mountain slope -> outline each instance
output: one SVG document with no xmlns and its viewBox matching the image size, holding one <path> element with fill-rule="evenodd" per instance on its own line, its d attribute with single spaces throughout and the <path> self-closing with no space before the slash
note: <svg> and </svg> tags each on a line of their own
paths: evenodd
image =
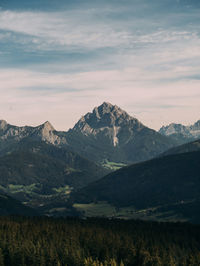
<svg viewBox="0 0 200 266">
<path fill-rule="evenodd" d="M 100 180 L 75 193 L 73 197 L 74 202 L 85 203 L 103 201 L 105 201 L 117 207 L 125 207 L 132 206 L 137 210 L 149 209 L 150 208 L 162 210 L 166 212 L 172 212 L 183 216 L 190 220 L 200 220 L 199 210 L 200 206 L 200 150 L 199 152 L 195 152 L 168 156 L 129 166 L 121 169 L 106 176 Z"/>
<path fill-rule="evenodd" d="M 115 105 L 104 102 L 101 106 L 95 107 L 92 113 L 88 113 L 79 120 L 73 129 L 69 130 L 67 134 L 67 142 L 75 151 L 88 158 L 100 162 L 106 160 L 116 162 L 128 163 L 142 161 L 149 159 L 170 148 L 176 145 L 176 142 L 167 137 L 163 136 L 155 131 L 146 127 L 136 119 L 130 116 L 124 111 Z"/>
<path fill-rule="evenodd" d="M 161 155 L 161 156 L 165 156 L 175 154 L 188 153 L 186 152 L 200 151 L 200 140 L 198 140 L 188 143 L 172 148 L 168 150 L 162 154 Z"/>
<path fill-rule="evenodd" d="M 38 141 L 30 141 L 28 138 L 18 143 L 13 151 L 7 153 L 7 155 L 0 157 L 0 185 L 17 184 L 29 185 L 33 183 L 38 183 L 45 184 L 50 187 L 53 186 L 57 186 L 67 184 L 75 188 L 84 186 L 93 181 L 103 176 L 107 171 L 93 162 L 91 162 L 66 148 L 59 148 L 47 143 Z"/>
<path fill-rule="evenodd" d="M 160 128 L 159 133 L 166 136 L 170 136 L 178 142 L 180 143 L 178 144 L 183 144 L 200 138 L 200 120 L 197 121 L 197 122 L 192 125 L 186 126 L 185 125 L 172 123 L 167 126 L 164 126 Z"/>
<path fill-rule="evenodd" d="M 27 203 L 28 206 L 35 208 L 41 213 L 49 215 L 71 215 L 73 211 L 71 208 L 67 208 L 67 202 L 71 191 L 85 186 L 91 182 L 95 181 L 104 176 L 108 171 L 94 163 L 65 148 L 59 148 L 41 141 L 30 141 L 30 139 L 25 139 L 16 144 L 15 143 L 13 150 L 0 158 L 0 192 L 6 193 L 14 198 Z"/>
</svg>

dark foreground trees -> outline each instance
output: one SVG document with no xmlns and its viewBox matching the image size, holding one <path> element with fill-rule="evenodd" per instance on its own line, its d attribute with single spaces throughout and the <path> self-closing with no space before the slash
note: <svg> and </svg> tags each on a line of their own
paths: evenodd
<svg viewBox="0 0 200 266">
<path fill-rule="evenodd" d="M 59 266 L 65 265 L 70 266 L 94 266 L 155 265 L 200 265 L 200 226 L 180 223 L 164 223 L 133 221 L 127 221 L 100 219 L 92 219 L 82 220 L 74 218 L 64 219 L 36 218 L 12 217 L 0 217 L 0 266 L 7 265 L 19 266 L 27 265 L 42 266 L 46 265 Z"/>
</svg>

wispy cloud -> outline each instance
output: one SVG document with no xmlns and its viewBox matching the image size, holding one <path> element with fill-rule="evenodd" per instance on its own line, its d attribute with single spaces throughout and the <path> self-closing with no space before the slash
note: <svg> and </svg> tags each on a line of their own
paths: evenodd
<svg viewBox="0 0 200 266">
<path fill-rule="evenodd" d="M 22 34 L 18 40 L 22 42 L 29 42 L 38 49 L 56 49 L 56 45 L 59 45 L 59 48 L 69 46 L 73 47 L 75 49 L 78 47 L 83 46 L 83 48 L 89 48 L 112 47 L 126 44 L 130 36 L 128 32 L 124 31 L 117 31 L 110 26 L 103 23 L 93 25 L 88 19 L 87 16 L 89 12 L 81 12 L 79 20 L 79 14 L 69 13 L 71 12 L 49 13 L 22 12 L 4 11 L 0 11 L 0 29 L 6 31 Z M 28 34 L 29 39 L 25 38 Z"/>
<path fill-rule="evenodd" d="M 95 9 L 84 11 L 58 12 L 51 13 L 35 12 L 0 11 L 0 29 L 8 32 L 2 34 L 0 38 L 11 38 L 12 41 L 31 45 L 31 48 L 42 49 L 70 49 L 68 48 L 75 49 L 85 48 L 92 49 L 106 47 L 113 47 L 133 48 L 137 45 L 145 45 L 150 44 L 165 43 L 198 39 L 198 33 L 194 31 L 191 32 L 183 30 L 179 30 L 157 29 L 150 33 L 145 32 L 145 28 L 140 28 L 139 31 L 134 28 L 126 27 L 119 27 L 119 25 L 112 21 L 104 21 L 99 18 L 95 18 L 99 11 Z M 141 22 L 136 19 L 133 22 L 137 24 Z M 16 33 L 19 33 L 18 38 L 16 37 Z"/>
</svg>

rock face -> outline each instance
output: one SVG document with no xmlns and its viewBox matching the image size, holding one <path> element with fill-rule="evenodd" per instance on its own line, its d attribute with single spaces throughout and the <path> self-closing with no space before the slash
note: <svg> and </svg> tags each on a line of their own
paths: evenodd
<svg viewBox="0 0 200 266">
<path fill-rule="evenodd" d="M 4 131 L 7 127 L 7 122 L 4 120 L 0 120 L 0 130 Z"/>
<path fill-rule="evenodd" d="M 173 123 L 167 126 L 164 126 L 160 128 L 159 133 L 166 136 L 170 136 L 177 140 L 179 143 L 180 144 L 186 143 L 200 138 L 200 120 L 197 121 L 197 122 L 192 125 L 186 126 L 181 124 L 177 124 Z"/>
<path fill-rule="evenodd" d="M 189 127 L 190 132 L 194 138 L 200 138 L 200 120 L 197 121 L 197 122 L 190 126 Z"/>
<path fill-rule="evenodd" d="M 88 113 L 79 120 L 73 129 L 69 130 L 67 134 L 67 138 L 69 145 L 83 156 L 101 162 L 105 159 L 109 161 L 130 163 L 145 160 L 151 158 L 176 144 L 168 138 L 145 126 L 135 118 L 129 115 L 119 107 L 106 102 L 98 107 L 95 107 L 92 113 Z"/>
<path fill-rule="evenodd" d="M 62 145 L 66 144 L 66 138 L 60 136 L 59 132 L 57 132 L 54 128 L 50 123 L 51 122 L 46 121 L 45 123 L 33 129 L 32 137 L 35 137 L 41 139 L 41 140 L 51 144 L 58 145 Z"/>
<path fill-rule="evenodd" d="M 115 147 L 119 145 L 123 142 L 122 129 L 129 129 L 129 137 L 131 137 L 136 131 L 140 131 L 144 126 L 136 119 L 130 116 L 124 111 L 117 106 L 106 102 L 104 102 L 101 106 L 95 107 L 92 113 L 89 113 L 82 117 L 74 127 L 73 130 L 81 133 L 86 136 L 98 136 L 103 134 L 105 138 L 109 141 L 111 145 Z M 128 142 L 128 138 L 126 141 Z"/>
</svg>

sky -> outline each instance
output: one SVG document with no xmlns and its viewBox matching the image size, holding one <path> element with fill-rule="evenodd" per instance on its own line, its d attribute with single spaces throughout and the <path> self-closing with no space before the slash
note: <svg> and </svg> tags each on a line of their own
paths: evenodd
<svg viewBox="0 0 200 266">
<path fill-rule="evenodd" d="M 0 118 L 18 126 L 27 125 L 35 126 L 49 120 L 57 130 L 68 130 L 78 121 L 80 117 L 105 101 L 117 105 L 149 127 L 156 129 L 173 122 L 186 124 L 191 124 L 200 119 L 200 0 L 79 0 L 0 0 Z"/>
</svg>

